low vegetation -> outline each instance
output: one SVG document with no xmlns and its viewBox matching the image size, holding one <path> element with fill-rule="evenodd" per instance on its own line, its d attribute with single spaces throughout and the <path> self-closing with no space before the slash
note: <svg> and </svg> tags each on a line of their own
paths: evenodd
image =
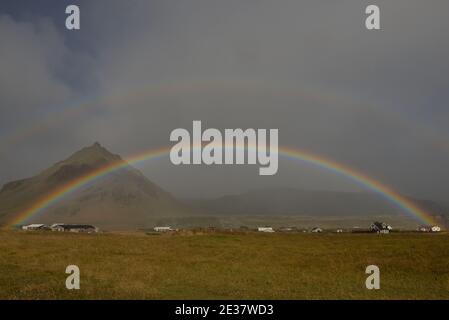
<svg viewBox="0 0 449 320">
<path fill-rule="evenodd" d="M 47 232 L 0 231 L 0 298 L 5 299 L 348 299 L 449 299 L 449 234 L 410 234 L 402 233 L 386 235 L 366 234 L 310 234 L 210 233 L 198 234 L 188 233 L 151 236 L 144 233 L 110 234 L 79 234 Z M 381 271 L 381 290 L 367 290 L 365 286 L 365 267 L 372 264 L 379 266 Z M 65 289 L 66 265 L 77 264 L 81 271 L 81 290 L 69 290 Z"/>
</svg>

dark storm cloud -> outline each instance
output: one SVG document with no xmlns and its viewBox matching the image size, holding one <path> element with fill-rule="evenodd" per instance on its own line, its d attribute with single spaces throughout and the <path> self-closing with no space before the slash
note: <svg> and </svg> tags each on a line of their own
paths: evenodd
<svg viewBox="0 0 449 320">
<path fill-rule="evenodd" d="M 17 120 L 17 125 L 37 120 L 33 110 L 38 105 L 49 105 L 47 112 L 54 111 L 50 106 L 72 105 L 74 101 L 90 101 L 91 106 L 67 120 L 58 121 L 29 139 L 8 149 L 9 169 L 0 175 L 2 180 L 31 173 L 77 148 L 98 140 L 114 151 L 126 154 L 167 144 L 170 131 L 178 127 L 190 128 L 192 120 L 202 120 L 206 126 L 221 128 L 250 127 L 280 129 L 280 143 L 314 151 L 355 167 L 392 185 L 402 192 L 426 197 L 447 198 L 449 147 L 447 140 L 449 117 L 448 102 L 449 44 L 446 38 L 449 27 L 449 3 L 445 1 L 375 1 L 381 8 L 381 31 L 367 31 L 364 27 L 364 9 L 370 2 L 358 1 L 81 1 L 82 27 L 79 33 L 66 32 L 57 13 L 49 9 L 45 31 L 38 32 L 38 22 L 47 15 L 41 10 L 33 19 L 21 20 L 12 8 L 0 21 L 10 21 L 0 31 L 12 43 L 26 43 L 26 48 L 10 46 L 6 51 L 10 56 L 20 52 L 39 52 L 29 57 L 19 55 L 10 62 L 0 61 L 17 72 L 10 71 L 21 83 L 28 69 L 35 85 L 21 87 L 20 95 L 2 84 L 2 114 L 6 120 L 15 117 L 16 111 L 5 107 L 5 100 L 31 113 Z M 318 189 L 354 189 L 353 185 L 343 179 L 310 167 L 281 160 L 279 174 L 273 177 L 258 177 L 254 167 L 232 168 L 174 167 L 162 159 L 141 167 L 146 174 L 168 189 L 184 195 L 232 192 L 260 186 L 284 185 Z M 46 151 L 31 164 L 26 157 L 42 147 Z M 1 74 L 0 81 L 13 87 L 11 80 Z"/>
</svg>

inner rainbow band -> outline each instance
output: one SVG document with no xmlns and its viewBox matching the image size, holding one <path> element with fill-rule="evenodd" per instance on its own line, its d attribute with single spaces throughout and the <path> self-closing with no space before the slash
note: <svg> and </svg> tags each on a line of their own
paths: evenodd
<svg viewBox="0 0 449 320">
<path fill-rule="evenodd" d="M 396 191 L 371 177 L 361 172 L 330 159 L 324 157 L 310 152 L 287 146 L 279 146 L 277 153 L 291 160 L 299 160 L 303 162 L 311 164 L 347 178 L 373 192 L 378 194 L 400 209 L 424 224 L 435 225 L 436 222 L 432 215 L 426 212 L 410 199 L 400 194 Z M 93 181 L 125 167 L 134 164 L 168 155 L 171 149 L 171 146 L 151 150 L 139 153 L 129 157 L 121 161 L 114 162 L 79 177 L 60 186 L 51 192 L 37 200 L 34 204 L 6 224 L 6 228 L 25 223 L 29 219 L 37 215 L 69 194 L 79 189 L 85 185 Z"/>
</svg>

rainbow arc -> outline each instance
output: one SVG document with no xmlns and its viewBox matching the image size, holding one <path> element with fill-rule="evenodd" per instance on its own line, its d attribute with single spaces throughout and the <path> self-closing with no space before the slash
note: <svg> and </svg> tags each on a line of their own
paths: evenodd
<svg viewBox="0 0 449 320">
<path fill-rule="evenodd" d="M 436 223 L 433 217 L 409 198 L 401 194 L 390 187 L 371 177 L 355 169 L 319 155 L 292 147 L 280 146 L 278 152 L 279 155 L 291 160 L 304 162 L 332 172 L 351 180 L 366 189 L 378 194 L 403 211 L 423 223 L 432 225 Z M 19 214 L 11 221 L 6 226 L 10 226 L 22 224 L 33 217 L 37 216 L 51 206 L 73 192 L 94 181 L 125 167 L 129 164 L 134 165 L 146 161 L 163 157 L 169 154 L 171 147 L 164 147 L 148 151 L 142 152 L 126 158 L 122 161 L 114 162 L 77 178 L 57 188 L 36 201 L 30 207 Z"/>
</svg>

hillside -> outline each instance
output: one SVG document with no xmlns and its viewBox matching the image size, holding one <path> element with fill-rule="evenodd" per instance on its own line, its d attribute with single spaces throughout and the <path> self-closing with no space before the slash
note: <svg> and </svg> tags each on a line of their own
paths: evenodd
<svg viewBox="0 0 449 320">
<path fill-rule="evenodd" d="M 39 199 L 75 179 L 108 165 L 115 163 L 123 163 L 123 167 L 82 187 L 53 205 L 40 214 L 25 221 L 29 223 L 35 222 L 48 223 L 60 222 L 69 223 L 89 223 L 105 228 L 120 229 L 141 228 L 152 224 L 152 219 L 161 216 L 182 216 L 185 212 L 184 208 L 168 193 L 153 183 L 135 168 L 123 162 L 120 156 L 111 153 L 100 144 L 96 143 L 88 147 L 83 148 L 66 159 L 55 164 L 34 177 L 5 184 L 0 191 L 0 223 L 5 223 L 12 220 L 21 212 L 29 207 Z"/>
</svg>

